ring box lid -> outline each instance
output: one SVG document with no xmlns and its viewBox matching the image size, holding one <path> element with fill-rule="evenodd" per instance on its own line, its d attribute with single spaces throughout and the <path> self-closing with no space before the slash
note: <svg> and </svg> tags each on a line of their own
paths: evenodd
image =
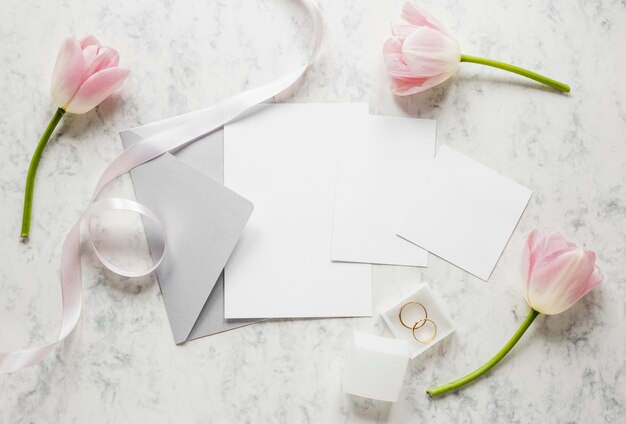
<svg viewBox="0 0 626 424">
<path fill-rule="evenodd" d="M 396 338 L 407 342 L 411 359 L 413 359 L 426 351 L 454 332 L 455 326 L 453 322 L 436 296 L 426 284 L 422 284 L 416 291 L 401 299 L 398 303 L 379 313 Z M 412 330 L 403 326 L 399 319 L 400 308 L 409 302 L 418 302 L 425 306 L 428 313 L 428 318 L 435 322 L 437 327 L 437 334 L 434 340 L 426 344 L 419 343 L 414 339 Z M 408 305 L 403 312 L 403 319 L 410 325 L 424 317 L 423 311 L 419 305 Z M 417 334 L 420 338 L 420 332 L 424 333 L 427 339 L 432 333 L 430 322 L 423 325 L 423 330 L 418 329 Z"/>
<path fill-rule="evenodd" d="M 406 342 L 401 340 L 367 334 L 356 330 L 353 336 L 353 344 L 351 354 L 346 366 L 343 382 L 343 389 L 345 393 L 367 398 L 391 402 L 397 401 L 403 384 L 409 360 L 409 354 Z"/>
</svg>

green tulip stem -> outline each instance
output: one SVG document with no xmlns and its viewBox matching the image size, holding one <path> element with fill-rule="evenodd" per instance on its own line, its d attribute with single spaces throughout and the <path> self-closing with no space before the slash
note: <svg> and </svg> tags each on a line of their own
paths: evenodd
<svg viewBox="0 0 626 424">
<path fill-rule="evenodd" d="M 26 241 L 30 232 L 32 209 L 34 189 L 35 179 L 39 163 L 46 145 L 55 129 L 65 113 L 65 109 L 58 108 L 44 132 L 38 144 L 31 160 L 27 176 L 24 200 L 23 218 L 22 222 L 21 235 L 23 241 Z"/>
<path fill-rule="evenodd" d="M 499 352 L 495 356 L 482 366 L 471 373 L 463 377 L 446 384 L 433 388 L 427 390 L 427 393 L 432 397 L 457 389 L 462 386 L 471 382 L 486 373 L 504 358 L 520 339 L 535 319 L 540 313 L 531 308 L 531 310 L 526 318 L 520 327 L 513 336 Z"/>
<path fill-rule="evenodd" d="M 570 88 L 568 85 L 536 73 L 516 66 L 489 59 L 466 55 L 461 55 L 461 62 L 466 62 L 480 64 L 504 70 L 515 73 L 534 80 L 560 91 L 566 93 L 570 92 Z"/>
</svg>

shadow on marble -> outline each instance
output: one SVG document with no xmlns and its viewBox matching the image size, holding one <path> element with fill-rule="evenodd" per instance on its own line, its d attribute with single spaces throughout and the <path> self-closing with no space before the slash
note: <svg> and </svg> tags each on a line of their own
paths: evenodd
<svg viewBox="0 0 626 424">
<path fill-rule="evenodd" d="M 415 389 L 415 381 L 419 381 L 419 377 L 423 375 L 429 369 L 437 369 L 442 361 L 442 359 L 444 364 L 446 356 L 453 356 L 455 350 L 462 348 L 457 339 L 456 332 L 448 337 L 440 341 L 435 347 L 426 351 L 418 357 L 410 361 L 405 380 L 405 387 L 411 387 Z M 426 396 L 426 389 L 436 383 L 436 381 L 420 381 L 420 387 L 416 389 L 419 394 Z M 436 375 L 434 377 L 440 377 Z"/>
<path fill-rule="evenodd" d="M 443 83 L 435 87 L 424 92 L 415 94 L 408 96 L 394 96 L 394 101 L 403 111 L 409 115 L 424 118 L 436 119 L 442 109 L 440 105 L 443 104 L 448 95 L 449 91 L 448 89 L 452 83 L 451 78 Z"/>
<path fill-rule="evenodd" d="M 91 269 L 98 270 L 99 275 L 96 284 L 101 284 L 123 293 L 130 294 L 139 294 L 153 286 L 157 281 L 156 274 L 152 273 L 139 277 L 126 277 L 115 273 L 104 266 L 98 259 L 89 246 L 83 243 L 81 247 L 83 254 L 83 262 L 85 266 Z"/>
<path fill-rule="evenodd" d="M 107 98 L 95 108 L 84 114 L 79 115 L 68 113 L 65 115 L 58 132 L 59 135 L 66 135 L 72 138 L 80 138 L 96 131 L 100 131 L 100 127 L 104 127 L 106 122 L 113 121 L 113 116 L 120 113 L 122 100 L 119 93 L 116 93 Z"/>
<path fill-rule="evenodd" d="M 486 89 L 491 85 L 496 85 L 500 86 L 504 85 L 513 87 L 528 88 L 560 95 L 567 96 L 571 95 L 568 93 L 564 93 L 540 83 L 521 76 L 517 77 L 511 73 L 510 76 L 475 75 L 468 75 L 458 74 L 452 78 L 454 78 L 460 83 L 468 83 L 470 82 L 484 84 Z"/>
<path fill-rule="evenodd" d="M 349 402 L 353 415 L 366 422 L 386 422 L 389 416 L 393 404 L 390 402 L 368 399 L 350 395 L 345 395 Z"/>
<path fill-rule="evenodd" d="M 595 290 L 592 291 L 568 310 L 560 314 L 549 316 L 540 316 L 540 320 L 537 324 L 537 331 L 547 344 L 558 346 L 559 344 L 568 341 L 575 344 L 584 341 L 588 342 L 593 339 L 594 332 L 604 325 L 603 314 L 603 305 L 605 302 L 605 295 L 602 290 L 602 285 Z M 595 342 L 599 343 L 600 339 Z"/>
<path fill-rule="evenodd" d="M 103 271 L 105 284 L 118 291 L 130 294 L 138 294 L 153 286 L 157 281 L 156 275 L 153 273 L 140 277 L 124 277 L 114 273 L 101 265 Z"/>
</svg>

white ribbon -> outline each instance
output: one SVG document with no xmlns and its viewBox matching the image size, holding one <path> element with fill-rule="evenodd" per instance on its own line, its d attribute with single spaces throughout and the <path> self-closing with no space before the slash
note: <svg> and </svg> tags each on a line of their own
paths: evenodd
<svg viewBox="0 0 626 424">
<path fill-rule="evenodd" d="M 173 118 L 179 123 L 175 126 L 162 131 L 123 151 L 109 164 L 100 177 L 89 205 L 72 227 L 63 244 L 61 256 L 62 320 L 60 334 L 56 340 L 42 347 L 10 352 L 0 352 L 0 373 L 11 372 L 37 364 L 55 349 L 74 329 L 80 316 L 82 301 L 82 286 L 80 236 L 82 223 L 89 224 L 93 217 L 107 210 L 126 210 L 138 213 L 154 221 L 162 232 L 161 224 L 156 215 L 143 205 L 127 199 L 111 198 L 96 200 L 100 192 L 108 183 L 138 166 L 158 157 L 163 154 L 186 145 L 201 138 L 231 121 L 258 104 L 267 101 L 291 88 L 303 75 L 316 58 L 323 38 L 323 25 L 321 15 L 317 6 L 313 0 L 301 0 L 314 22 L 315 38 L 313 51 L 305 65 L 274 81 L 260 87 L 240 93 L 211 107 Z M 146 275 L 155 270 L 161 263 L 165 250 L 149 269 L 142 272 L 136 272 L 125 270 L 114 265 L 104 258 L 96 248 L 92 240 L 92 248 L 104 266 L 119 275 L 134 277 Z"/>
</svg>

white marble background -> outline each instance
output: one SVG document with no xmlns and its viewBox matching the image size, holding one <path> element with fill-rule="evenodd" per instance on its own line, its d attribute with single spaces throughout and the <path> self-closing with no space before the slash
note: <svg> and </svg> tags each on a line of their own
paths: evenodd
<svg viewBox="0 0 626 424">
<path fill-rule="evenodd" d="M 172 423 L 507 422 L 620 422 L 626 413 L 626 264 L 626 49 L 626 2 L 622 0 L 443 1 L 425 0 L 420 2 L 456 32 L 465 53 L 482 55 L 528 67 L 571 84 L 572 94 L 564 96 L 503 72 L 464 63 L 455 79 L 427 93 L 399 100 L 389 94 L 379 54 L 389 20 L 399 13 L 401 1 L 322 0 L 328 35 L 323 54 L 291 102 L 370 101 L 372 112 L 437 118 L 438 144 L 447 143 L 536 191 L 489 283 L 485 283 L 433 256 L 428 269 L 376 267 L 373 272 L 376 310 L 426 281 L 443 299 L 459 329 L 454 336 L 411 363 L 400 401 L 394 405 L 346 397 L 341 391 L 341 373 L 353 328 L 383 333 L 385 329 L 377 318 L 272 321 L 175 347 L 157 286 L 150 277 L 131 282 L 104 271 L 88 252 L 85 256 L 84 313 L 74 337 L 42 364 L 21 372 L 0 376 L 0 423 Z M 58 331 L 60 308 L 58 271 L 60 246 L 72 222 L 83 211 L 100 171 L 122 149 L 117 130 L 199 108 L 267 81 L 297 65 L 305 56 L 311 31 L 308 19 L 294 0 L 185 1 L 181 0 L 72 1 L 1 0 L 0 31 L 0 241 L 0 350 L 43 344 Z M 527 313 L 518 266 L 524 235 L 535 226 L 553 226 L 596 251 L 607 281 L 572 309 L 556 317 L 540 317 L 522 341 L 494 372 L 463 391 L 431 401 L 423 391 L 475 368 L 502 346 Z M 23 246 L 18 239 L 25 175 L 32 151 L 54 108 L 48 96 L 49 76 L 59 43 L 66 34 L 89 32 L 118 49 L 133 74 L 120 94 L 86 115 L 67 118 L 48 147 L 40 168 L 31 242 Z M 137 248 L 138 261 L 148 257 L 137 226 L 125 244 Z M 110 190 L 117 195 L 133 196 L 129 178 L 122 178 Z"/>
</svg>

